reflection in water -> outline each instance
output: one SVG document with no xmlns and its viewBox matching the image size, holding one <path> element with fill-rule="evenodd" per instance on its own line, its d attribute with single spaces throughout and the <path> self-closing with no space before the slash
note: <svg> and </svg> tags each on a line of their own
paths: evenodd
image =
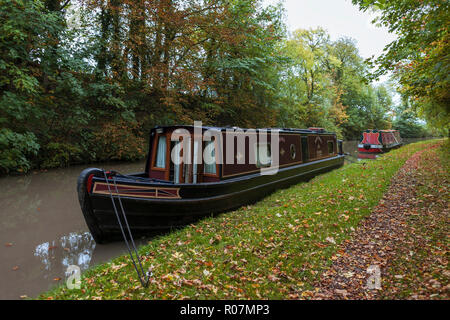
<svg viewBox="0 0 450 320">
<path fill-rule="evenodd" d="M 85 232 L 83 233 L 71 233 L 67 236 L 61 237 L 58 241 L 46 242 L 38 245 L 35 250 L 34 255 L 39 258 L 45 268 L 45 270 L 50 272 L 55 269 L 60 269 L 65 270 L 71 265 L 76 265 L 80 267 L 82 271 L 86 270 L 89 267 L 96 244 L 93 238 L 89 232 Z M 57 258 L 57 253 L 62 253 L 62 257 Z M 53 264 L 61 264 L 57 266 Z"/>
<path fill-rule="evenodd" d="M 371 159 L 373 160 L 378 158 L 382 153 L 381 154 L 377 154 L 371 153 L 373 154 L 367 153 L 360 153 L 362 152 L 358 153 L 358 159 Z"/>
<path fill-rule="evenodd" d="M 345 159 L 345 164 L 347 164 L 359 161 L 358 156 L 357 145 L 358 147 L 358 142 L 357 140 L 353 140 L 351 141 L 344 141 L 343 144 L 343 152 L 347 154 L 346 158 Z"/>
</svg>

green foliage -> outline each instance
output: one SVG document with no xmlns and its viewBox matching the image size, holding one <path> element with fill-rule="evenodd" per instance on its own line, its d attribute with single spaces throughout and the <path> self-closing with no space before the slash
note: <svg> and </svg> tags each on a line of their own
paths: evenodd
<svg viewBox="0 0 450 320">
<path fill-rule="evenodd" d="M 99 131 L 95 132 L 92 140 L 95 147 L 90 148 L 95 152 L 96 158 L 95 160 L 109 159 L 114 160 L 136 160 L 142 158 L 145 154 L 143 147 L 145 139 L 141 135 L 136 122 L 132 123 L 123 120 L 115 123 L 106 123 Z"/>
<path fill-rule="evenodd" d="M 204 124 L 249 127 L 300 127 L 319 126 L 338 133 L 340 138 L 358 137 L 361 131 L 370 128 L 384 129 L 391 126 L 392 103 L 389 92 L 383 87 L 375 87 L 367 83 L 369 67 L 360 56 L 353 40 L 344 38 L 332 42 L 326 30 L 297 30 L 291 37 L 287 36 L 283 4 L 265 6 L 262 0 L 222 0 L 212 1 L 192 0 L 154 1 L 90 0 L 86 1 L 32 0 L 0 0 L 0 127 L 21 137 L 28 137 L 43 148 L 37 156 L 24 149 L 14 156 L 2 157 L 20 159 L 15 169 L 11 159 L 2 171 L 27 170 L 32 167 L 66 166 L 74 162 L 136 159 L 145 156 L 145 139 L 150 128 L 156 125 L 188 124 L 201 119 Z"/>
<path fill-rule="evenodd" d="M 376 76 L 392 71 L 400 84 L 400 91 L 412 101 L 412 106 L 418 114 L 425 117 L 430 123 L 444 131 L 448 131 L 450 115 L 450 48 L 449 44 L 450 8 L 450 1 L 434 0 L 401 0 L 391 1 L 369 0 L 353 0 L 353 4 L 358 4 L 362 10 L 374 10 L 380 14 L 378 21 L 392 32 L 396 33 L 398 38 L 387 46 L 384 54 L 374 61 L 379 67 Z"/>
<path fill-rule="evenodd" d="M 403 138 L 420 138 L 424 137 L 431 136 L 431 134 L 427 129 L 424 124 L 419 123 L 413 111 L 409 106 L 407 102 L 405 101 L 402 106 L 398 107 L 396 111 L 397 111 L 397 116 L 395 121 L 393 124 L 393 128 L 400 131 Z"/>
<path fill-rule="evenodd" d="M 67 143 L 62 143 L 52 142 L 42 148 L 42 154 L 46 155 L 42 161 L 41 168 L 66 167 L 71 163 L 74 163 L 80 161 L 80 157 L 81 149 L 76 146 L 71 145 Z"/>
<path fill-rule="evenodd" d="M 0 172 L 6 173 L 13 172 L 25 172 L 30 169 L 31 165 L 30 161 L 28 160 L 28 156 L 36 155 L 39 149 L 39 144 L 37 143 L 35 135 L 32 133 L 27 133 L 21 134 L 13 132 L 11 130 L 3 128 L 4 129 L 0 129 Z"/>
<path fill-rule="evenodd" d="M 368 67 L 360 56 L 353 39 L 343 38 L 333 42 L 325 30 L 320 28 L 313 30 L 296 30 L 291 39 L 286 40 L 280 51 L 290 59 L 287 67 L 281 71 L 282 82 L 279 87 L 281 104 L 280 121 L 283 126 L 294 127 L 302 127 L 317 126 L 336 131 L 341 138 L 351 139 L 359 136 L 362 131 L 371 128 L 385 129 L 390 128 L 391 120 L 389 114 L 392 108 L 392 100 L 390 92 L 383 86 L 374 87 L 366 82 Z"/>
</svg>

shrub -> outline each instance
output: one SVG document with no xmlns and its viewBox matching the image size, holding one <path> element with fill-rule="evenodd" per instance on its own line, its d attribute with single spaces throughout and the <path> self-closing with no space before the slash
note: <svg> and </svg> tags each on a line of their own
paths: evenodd
<svg viewBox="0 0 450 320">
<path fill-rule="evenodd" d="M 0 129 L 0 172 L 4 173 L 17 172 L 27 172 L 31 167 L 29 156 L 36 155 L 40 147 L 34 134 L 29 132 L 23 134 L 14 132 L 8 129 L 2 128 L 4 129 Z"/>
</svg>

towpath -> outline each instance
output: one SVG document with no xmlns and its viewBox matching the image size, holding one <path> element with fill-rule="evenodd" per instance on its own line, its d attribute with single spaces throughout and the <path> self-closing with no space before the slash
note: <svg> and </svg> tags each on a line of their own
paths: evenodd
<svg viewBox="0 0 450 320">
<path fill-rule="evenodd" d="M 332 257 L 332 266 L 324 272 L 315 286 L 313 299 L 449 299 L 449 284 L 448 255 L 449 195 L 449 173 L 439 149 L 438 143 L 414 154 L 405 164 L 394 177 L 388 192 L 368 217 L 361 222 L 350 239 L 343 242 L 337 254 Z"/>
</svg>

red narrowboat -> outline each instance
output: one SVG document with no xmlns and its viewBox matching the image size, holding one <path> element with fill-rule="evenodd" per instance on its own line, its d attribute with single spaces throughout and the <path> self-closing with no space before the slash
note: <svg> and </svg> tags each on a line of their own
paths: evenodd
<svg viewBox="0 0 450 320">
<path fill-rule="evenodd" d="M 392 149 L 400 147 L 402 144 L 402 140 L 400 134 L 398 130 L 367 130 L 362 133 L 361 140 L 358 146 L 358 157 L 364 159 L 374 159 L 378 155 L 389 151 Z"/>
</svg>

